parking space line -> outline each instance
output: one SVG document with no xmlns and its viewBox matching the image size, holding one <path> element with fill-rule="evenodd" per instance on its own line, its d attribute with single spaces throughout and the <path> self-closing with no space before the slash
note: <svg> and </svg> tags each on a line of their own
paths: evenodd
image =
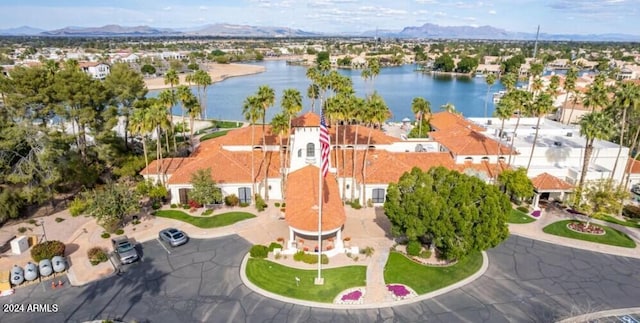
<svg viewBox="0 0 640 323">
<path fill-rule="evenodd" d="M 167 248 L 166 247 L 160 240 L 156 238 L 156 240 L 168 254 L 171 254 L 171 251 Z"/>
</svg>

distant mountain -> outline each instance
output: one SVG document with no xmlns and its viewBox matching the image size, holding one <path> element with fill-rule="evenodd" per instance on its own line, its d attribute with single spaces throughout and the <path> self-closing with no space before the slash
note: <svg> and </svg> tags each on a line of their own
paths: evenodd
<svg viewBox="0 0 640 323">
<path fill-rule="evenodd" d="M 0 35 L 7 36 L 27 36 L 36 35 L 40 33 L 45 31 L 46 30 L 31 27 L 29 26 L 19 26 L 21 27 L 5 29 L 0 29 Z"/>
<path fill-rule="evenodd" d="M 185 33 L 190 35 L 205 36 L 241 37 L 307 37 L 320 36 L 320 34 L 284 27 L 257 26 L 226 24 L 213 24 L 209 25 L 203 26 L 200 29 L 185 31 Z"/>
<path fill-rule="evenodd" d="M 381 37 L 412 38 L 453 39 L 479 39 L 502 40 L 534 40 L 537 34 L 533 33 L 515 32 L 489 26 L 481 26 L 477 27 L 469 26 L 443 26 L 427 23 L 421 26 L 409 26 L 397 31 L 389 30 L 368 31 L 361 34 L 363 36 L 373 37 L 377 35 Z M 542 33 L 538 36 L 540 40 L 559 41 L 640 41 L 640 35 L 618 34 L 589 34 L 585 35 L 577 34 L 554 34 Z"/>
<path fill-rule="evenodd" d="M 55 30 L 41 32 L 40 35 L 47 36 L 168 36 L 181 34 L 181 33 L 170 29 L 149 27 L 150 26 L 137 26 L 131 27 L 116 25 L 106 25 L 101 27 L 67 27 Z"/>
</svg>

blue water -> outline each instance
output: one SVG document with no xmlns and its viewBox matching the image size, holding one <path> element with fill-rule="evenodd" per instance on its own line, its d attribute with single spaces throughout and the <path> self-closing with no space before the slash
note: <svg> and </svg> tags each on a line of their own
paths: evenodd
<svg viewBox="0 0 640 323">
<path fill-rule="evenodd" d="M 357 95 L 363 97 L 374 88 L 385 100 L 393 115 L 391 120 L 398 121 L 406 117 L 412 117 L 411 104 L 413 98 L 420 96 L 425 98 L 431 103 L 432 111 L 436 112 L 440 110 L 440 106 L 450 102 L 466 117 L 484 117 L 484 108 L 487 86 L 484 78 L 455 77 L 447 76 L 435 76 L 414 71 L 415 65 L 406 65 L 399 67 L 383 68 L 373 83 L 366 84 L 360 76 L 361 70 L 338 70 L 343 74 L 351 77 Z M 306 68 L 299 66 L 291 66 L 282 61 L 267 61 L 253 64 L 266 66 L 266 71 L 259 74 L 231 78 L 214 84 L 207 89 L 207 117 L 211 119 L 244 120 L 242 113 L 243 101 L 249 96 L 255 93 L 260 85 L 269 85 L 275 90 L 277 99 L 276 104 L 267 111 L 267 121 L 281 110 L 279 101 L 285 88 L 297 88 L 304 97 L 303 112 L 309 111 L 311 107 L 311 102 L 306 96 L 307 88 L 310 83 L 306 76 Z M 490 93 L 488 100 L 488 112 L 489 116 L 493 113 L 494 107 Z M 491 92 L 496 92 L 504 88 L 499 82 L 492 86 Z M 180 115 L 180 107 L 175 107 L 173 111 L 176 115 Z M 150 96 L 156 96 L 158 91 L 151 91 Z"/>
</svg>

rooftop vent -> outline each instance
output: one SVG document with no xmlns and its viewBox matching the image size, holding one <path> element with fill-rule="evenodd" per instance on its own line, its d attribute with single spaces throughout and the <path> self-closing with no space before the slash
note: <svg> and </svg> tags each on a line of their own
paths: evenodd
<svg viewBox="0 0 640 323">
<path fill-rule="evenodd" d="M 487 120 L 487 125 L 492 125 L 492 120 L 490 119 Z"/>
<path fill-rule="evenodd" d="M 563 146 L 562 145 L 562 143 L 558 141 L 554 141 L 554 146 L 559 147 Z"/>
<path fill-rule="evenodd" d="M 572 137 L 573 136 L 573 132 L 567 132 L 566 136 L 568 137 Z"/>
</svg>

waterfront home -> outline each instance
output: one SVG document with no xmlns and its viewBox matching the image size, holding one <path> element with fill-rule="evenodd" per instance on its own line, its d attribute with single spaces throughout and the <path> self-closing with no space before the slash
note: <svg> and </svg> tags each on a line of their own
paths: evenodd
<svg viewBox="0 0 640 323">
<path fill-rule="evenodd" d="M 97 62 L 79 62 L 79 66 L 81 70 L 93 77 L 95 79 L 104 80 L 110 72 L 110 67 L 108 64 Z"/>
</svg>

